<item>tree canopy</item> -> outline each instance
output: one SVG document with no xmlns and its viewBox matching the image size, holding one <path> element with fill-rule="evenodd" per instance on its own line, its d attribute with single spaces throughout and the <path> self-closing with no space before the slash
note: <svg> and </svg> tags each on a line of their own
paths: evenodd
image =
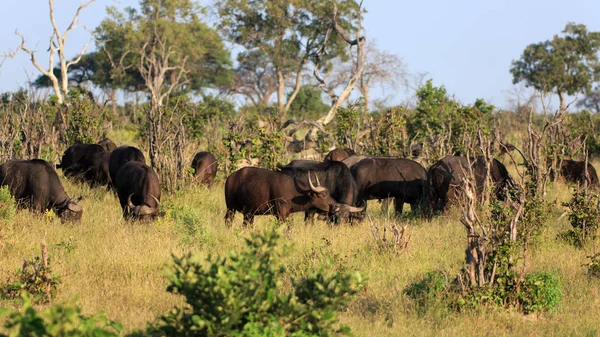
<svg viewBox="0 0 600 337">
<path fill-rule="evenodd" d="M 600 48 L 600 32 L 589 32 L 585 26 L 581 24 L 568 23 L 562 32 L 563 36 L 555 35 L 552 40 L 532 44 L 526 47 L 520 59 L 512 62 L 510 70 L 513 76 L 513 83 L 524 81 L 526 85 L 534 88 L 544 93 L 555 93 L 559 96 L 561 113 L 566 110 L 565 95 L 573 95 L 577 93 L 590 91 L 593 82 L 600 78 L 600 65 L 598 59 L 598 52 Z"/>
<path fill-rule="evenodd" d="M 259 51 L 274 69 L 277 82 L 278 107 L 281 113 L 287 111 L 300 90 L 302 75 L 307 65 L 323 46 L 328 30 L 331 27 L 334 7 L 331 3 L 317 0 L 279 0 L 275 1 L 239 0 L 216 0 L 215 5 L 221 20 L 218 26 L 220 30 L 227 39 L 244 48 L 241 54 L 244 59 Z M 349 50 L 344 40 L 335 33 L 330 39 L 326 51 L 321 57 L 321 66 L 328 71 L 331 67 L 323 66 L 336 57 L 349 58 Z M 336 18 L 339 25 L 348 31 L 353 31 L 358 5 L 354 0 L 347 0 L 339 4 Z M 286 96 L 288 89 L 286 82 L 289 78 L 291 82 L 292 92 Z"/>
<path fill-rule="evenodd" d="M 140 10 L 128 6 L 122 13 L 114 7 L 107 7 L 108 18 L 104 19 L 95 32 L 99 47 L 106 52 L 108 60 L 113 67 L 110 77 L 117 88 L 138 90 L 141 76 L 140 71 L 141 56 L 144 52 L 144 48 L 159 41 L 166 52 L 165 77 L 167 83 L 172 83 L 175 79 L 174 65 L 184 65 L 187 82 L 178 90 L 199 91 L 206 87 L 221 88 L 228 86 L 232 79 L 232 74 L 230 53 L 225 47 L 217 32 L 200 19 L 202 9 L 191 0 L 140 0 Z M 108 80 L 107 76 L 102 79 Z"/>
</svg>

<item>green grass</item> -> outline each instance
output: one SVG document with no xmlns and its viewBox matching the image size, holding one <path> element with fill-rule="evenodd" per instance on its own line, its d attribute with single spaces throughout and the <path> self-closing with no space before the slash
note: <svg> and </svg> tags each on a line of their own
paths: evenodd
<svg viewBox="0 0 600 337">
<path fill-rule="evenodd" d="M 452 278 L 462 266 L 466 244 L 465 233 L 456 210 L 430 221 L 409 219 L 412 238 L 406 250 L 396 254 L 379 252 L 373 238 L 368 220 L 356 226 L 331 226 L 318 221 L 312 226 L 304 226 L 302 213 L 292 216 L 290 230 L 283 241 L 293 245 L 285 261 L 292 275 L 301 275 L 328 259 L 332 260 L 331 268 L 361 272 L 367 279 L 367 286 L 340 316 L 343 323 L 349 325 L 356 336 L 447 336 L 600 335 L 600 280 L 589 279 L 582 264 L 591 251 L 577 249 L 556 240 L 556 234 L 569 228 L 566 217 L 558 218 L 566 210 L 560 204 L 572 194 L 566 185 L 558 183 L 550 188 L 548 196 L 554 207 L 541 243 L 529 251 L 529 271 L 552 271 L 562 280 L 564 297 L 556 313 L 525 316 L 516 312 L 488 308 L 468 313 L 449 313 L 441 308 L 420 316 L 402 290 L 431 270 L 445 270 Z M 238 214 L 231 229 L 224 226 L 225 207 L 222 178 L 211 190 L 198 186 L 191 186 L 172 195 L 164 194 L 160 207 L 166 214 L 154 223 L 132 223 L 122 219 L 120 207 L 112 192 L 63 182 L 69 195 L 83 195 L 84 218 L 80 224 L 63 224 L 49 214 L 37 215 L 19 210 L 14 218 L 0 223 L 0 283 L 23 264 L 23 260 L 40 254 L 40 241 L 46 231 L 52 270 L 60 277 L 55 303 L 75 301 L 87 316 L 103 310 L 108 317 L 123 323 L 127 331 L 144 327 L 148 322 L 181 302 L 180 298 L 165 292 L 164 266 L 171 262 L 171 255 L 191 251 L 205 255 L 240 250 L 244 245 L 244 239 L 252 229 L 241 229 L 242 217 Z M 378 225 L 386 221 L 377 202 L 371 202 L 369 210 Z M 255 229 L 264 228 L 273 222 L 273 217 L 256 217 Z M 16 303 L 0 299 L 0 307 L 18 307 Z"/>
</svg>

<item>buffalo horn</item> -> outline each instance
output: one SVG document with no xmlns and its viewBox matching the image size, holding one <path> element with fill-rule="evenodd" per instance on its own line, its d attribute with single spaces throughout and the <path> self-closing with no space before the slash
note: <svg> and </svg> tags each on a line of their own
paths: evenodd
<svg viewBox="0 0 600 337">
<path fill-rule="evenodd" d="M 155 214 L 157 210 L 157 208 L 150 207 L 145 205 L 138 207 L 138 215 L 148 215 Z"/>
<path fill-rule="evenodd" d="M 133 193 L 129 195 L 128 198 L 127 203 L 129 208 L 133 210 L 134 206 L 135 207 L 132 202 L 131 199 L 131 198 L 133 194 Z"/>
<path fill-rule="evenodd" d="M 342 204 L 340 209 L 348 212 L 351 213 L 358 213 L 364 211 L 365 207 L 356 207 L 348 205 Z"/>
<path fill-rule="evenodd" d="M 319 186 L 314 186 L 314 185 L 311 179 L 311 173 L 309 170 L 308 175 L 308 180 L 310 188 L 313 192 L 318 193 L 323 193 L 327 191 L 325 187 Z M 318 180 L 318 177 L 317 178 Z"/>
</svg>

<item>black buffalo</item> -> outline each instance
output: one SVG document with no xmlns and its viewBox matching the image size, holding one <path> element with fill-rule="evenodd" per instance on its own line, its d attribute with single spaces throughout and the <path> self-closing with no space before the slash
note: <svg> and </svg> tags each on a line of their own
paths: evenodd
<svg viewBox="0 0 600 337">
<path fill-rule="evenodd" d="M 199 181 L 204 184 L 208 185 L 208 187 L 212 186 L 218 169 L 218 165 L 216 157 L 212 153 L 208 152 L 198 152 L 193 159 L 191 167 L 194 169 L 194 177 Z"/>
<path fill-rule="evenodd" d="M 349 214 L 362 211 L 362 208 L 358 208 L 354 207 L 357 201 L 358 193 L 357 185 L 351 172 L 343 163 L 336 161 L 332 161 L 322 162 L 306 160 L 295 160 L 284 166 L 278 166 L 282 172 L 287 173 L 295 177 L 305 185 L 308 183 L 308 172 L 312 172 L 312 175 L 316 177 L 322 185 L 327 188 L 331 195 L 340 205 L 340 212 L 335 217 L 336 222 L 342 219 L 348 219 Z M 316 209 L 306 210 L 305 217 L 305 221 L 312 221 Z"/>
<path fill-rule="evenodd" d="M 132 161 L 136 161 L 145 164 L 146 162 L 145 158 L 142 152 L 138 148 L 130 146 L 121 146 L 112 151 L 109 160 L 109 172 L 110 178 L 114 185 L 116 181 L 117 173 L 120 169 L 124 165 L 128 162 Z"/>
<path fill-rule="evenodd" d="M 581 184 L 587 180 L 589 186 L 599 186 L 599 180 L 595 168 L 588 161 L 587 168 L 587 179 L 586 178 L 585 165 L 585 161 L 563 160 L 561 164 L 560 171 L 561 176 L 568 182 L 574 183 Z"/>
<path fill-rule="evenodd" d="M 34 159 L 30 160 L 12 160 L 0 165 L 0 186 L 7 186 L 9 190 L 19 204 L 28 207 L 34 211 L 39 212 L 52 209 L 63 220 L 69 220 L 78 221 L 82 218 L 83 211 L 82 207 L 74 200 L 67 196 L 54 168 L 50 163 L 40 159 Z"/>
<path fill-rule="evenodd" d="M 325 156 L 324 160 L 327 161 L 341 161 L 348 157 L 352 155 L 355 155 L 355 151 L 349 148 L 338 148 L 331 151 Z"/>
<path fill-rule="evenodd" d="M 100 140 L 97 144 L 101 146 L 106 150 L 104 151 L 110 152 L 117 148 L 116 144 L 109 139 L 107 138 L 103 138 L 105 139 Z"/>
<path fill-rule="evenodd" d="M 116 176 L 114 184 L 123 212 L 124 217 L 139 219 L 151 219 L 157 216 L 159 210 L 161 191 L 158 176 L 152 168 L 138 161 L 129 161 L 120 168 Z"/>
<path fill-rule="evenodd" d="M 463 181 L 472 171 L 475 178 L 475 191 L 478 196 L 482 193 L 487 175 L 487 171 L 485 161 L 483 157 L 478 157 L 470 161 L 465 157 L 448 155 L 441 159 L 430 167 L 428 174 L 431 186 L 431 205 L 435 211 L 443 211 L 460 196 L 460 187 Z M 505 199 L 506 195 L 506 189 L 514 186 L 514 183 L 505 166 L 494 158 L 490 163 L 490 174 L 496 196 L 500 199 Z"/>
<path fill-rule="evenodd" d="M 427 179 L 427 171 L 418 163 L 410 159 L 396 158 L 366 158 L 353 166 L 351 171 L 356 181 L 359 193 L 358 196 L 357 205 L 366 205 L 367 200 L 378 199 L 394 198 L 396 213 L 401 216 L 404 202 L 410 204 L 412 211 L 418 214 L 425 214 L 428 209 L 429 185 Z"/>
<path fill-rule="evenodd" d="M 61 163 L 55 167 L 61 168 L 65 177 L 72 178 L 81 181 L 86 181 L 92 184 L 92 180 L 90 178 L 89 172 L 93 166 L 94 159 L 93 159 L 96 154 L 103 153 L 105 152 L 104 148 L 97 144 L 74 144 L 65 151 L 61 159 Z"/>
<path fill-rule="evenodd" d="M 231 224 L 236 212 L 241 212 L 244 216 L 244 225 L 253 224 L 254 215 L 275 215 L 280 221 L 285 221 L 290 213 L 302 211 L 312 208 L 316 208 L 326 212 L 335 212 L 339 210 L 337 203 L 329 194 L 327 188 L 320 186 L 315 186 L 309 173 L 308 187 L 289 174 L 252 167 L 245 167 L 230 175 L 227 179 L 225 185 L 225 195 L 227 210 L 225 221 L 227 225 Z"/>
</svg>

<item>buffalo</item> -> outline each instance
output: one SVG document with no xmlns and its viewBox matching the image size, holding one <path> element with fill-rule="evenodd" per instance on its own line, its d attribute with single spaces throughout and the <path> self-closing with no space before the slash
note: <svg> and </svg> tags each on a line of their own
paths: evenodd
<svg viewBox="0 0 600 337">
<path fill-rule="evenodd" d="M 214 182 L 215 177 L 217 173 L 218 165 L 216 157 L 212 153 L 208 152 L 198 152 L 193 159 L 191 167 L 194 169 L 194 175 L 195 179 L 198 179 L 201 183 L 205 184 L 210 188 Z"/>
<path fill-rule="evenodd" d="M 319 179 L 326 188 L 330 191 L 331 197 L 340 203 L 340 213 L 335 215 L 334 220 L 337 222 L 342 219 L 347 219 L 350 213 L 362 212 L 362 208 L 358 208 L 354 207 L 357 201 L 358 191 L 355 180 L 350 171 L 343 163 L 335 161 L 324 162 L 320 162 L 308 160 L 295 160 L 284 166 L 279 166 L 280 170 L 293 176 L 300 180 L 303 184 L 307 185 L 308 172 L 310 172 Z M 312 209 L 305 212 L 305 221 L 312 221 L 316 209 Z"/>
<path fill-rule="evenodd" d="M 106 150 L 104 151 L 110 152 L 117 148 L 116 144 L 109 139 L 107 138 L 103 138 L 105 139 L 100 140 L 97 144 L 101 146 Z"/>
<path fill-rule="evenodd" d="M 62 156 L 60 164 L 55 167 L 61 168 L 65 177 L 72 178 L 82 181 L 87 180 L 85 176 L 86 172 L 88 172 L 93 165 L 93 156 L 96 154 L 105 152 L 104 148 L 97 144 L 74 144 L 67 149 Z"/>
<path fill-rule="evenodd" d="M 560 173 L 563 178 L 568 182 L 582 184 L 587 180 L 587 184 L 590 186 L 599 186 L 599 180 L 595 168 L 588 161 L 587 168 L 587 176 L 586 178 L 585 165 L 585 161 L 563 160 L 560 167 Z"/>
<path fill-rule="evenodd" d="M 428 208 L 429 186 L 427 178 L 427 172 L 423 166 L 413 160 L 401 158 L 384 158 L 379 157 L 363 159 L 352 167 L 351 171 L 356 181 L 359 193 L 357 201 L 357 205 L 366 205 L 367 200 L 378 199 L 394 198 L 396 214 L 401 215 L 404 203 L 410 204 L 412 212 L 422 214 L 426 214 Z"/>
<path fill-rule="evenodd" d="M 130 146 L 121 146 L 112 151 L 109 160 L 109 172 L 110 178 L 114 185 L 115 181 L 116 183 L 117 173 L 127 162 L 132 161 L 136 161 L 145 164 L 146 162 L 145 158 L 143 154 L 138 148 Z"/>
<path fill-rule="evenodd" d="M 296 178 L 286 173 L 251 167 L 245 167 L 231 174 L 227 179 L 225 185 L 225 195 L 227 210 L 225 221 L 227 225 L 231 225 L 236 212 L 241 212 L 244 216 L 244 226 L 253 224 L 255 215 L 275 215 L 280 221 L 285 221 L 290 213 L 316 208 L 326 212 L 333 213 L 339 210 L 339 204 L 331 197 L 327 188 L 319 185 L 319 183 L 315 186 L 309 172 L 308 177 L 308 187 Z"/>
<path fill-rule="evenodd" d="M 36 212 L 40 212 L 52 209 L 63 221 L 67 220 L 80 221 L 83 213 L 82 207 L 74 200 L 67 196 L 54 168 L 50 163 L 40 159 L 33 159 L 31 160 L 12 160 L 0 165 L 0 186 L 7 186 L 10 192 L 19 204 L 28 207 Z"/>
<path fill-rule="evenodd" d="M 327 161 L 341 161 L 352 155 L 355 155 L 355 151 L 349 148 L 338 148 L 331 151 L 325 156 L 324 160 Z"/>
<path fill-rule="evenodd" d="M 481 195 L 487 175 L 487 171 L 485 161 L 483 157 L 479 157 L 470 160 L 465 157 L 448 155 L 432 165 L 428 171 L 428 175 L 431 186 L 431 205 L 435 211 L 443 211 L 447 209 L 449 205 L 459 197 L 460 193 L 460 186 L 462 182 L 472 169 L 475 179 L 475 185 L 476 195 Z M 514 183 L 505 166 L 494 158 L 490 163 L 490 174 L 496 196 L 503 201 L 506 197 L 506 189 L 514 187 Z"/>
<path fill-rule="evenodd" d="M 138 219 L 142 220 L 147 219 L 151 219 L 157 216 L 159 210 L 161 191 L 158 177 L 154 170 L 145 164 L 138 161 L 129 161 L 122 166 L 118 171 L 114 184 L 123 212 L 124 217 Z"/>
</svg>

